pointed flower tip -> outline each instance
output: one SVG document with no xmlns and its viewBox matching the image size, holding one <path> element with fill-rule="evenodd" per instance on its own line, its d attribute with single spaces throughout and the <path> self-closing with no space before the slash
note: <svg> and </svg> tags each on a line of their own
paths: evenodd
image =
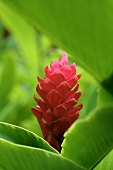
<svg viewBox="0 0 113 170">
<path fill-rule="evenodd" d="M 80 111 L 83 107 L 83 104 L 81 104 L 78 106 L 78 107 Z"/>
<path fill-rule="evenodd" d="M 68 65 L 68 57 L 66 53 L 63 53 L 60 58 L 59 61 L 61 65 Z"/>
<path fill-rule="evenodd" d="M 83 108 L 83 104 L 81 104 L 81 110 Z"/>
<path fill-rule="evenodd" d="M 45 75 L 43 80 L 39 77 L 37 78 L 39 83 L 36 87 L 37 94 L 38 93 L 41 97 L 41 99 L 38 98 L 34 96 L 35 101 L 37 102 L 37 107 L 33 108 L 32 109 L 33 114 L 37 117 L 39 123 L 45 140 L 47 140 L 49 144 L 59 151 L 60 151 L 61 145 L 63 141 L 64 137 L 64 134 L 69 128 L 78 118 L 79 112 L 82 108 L 83 104 L 78 105 L 80 106 L 76 106 L 81 95 L 81 91 L 78 92 L 79 85 L 78 82 L 82 74 L 76 75 L 76 66 L 75 64 L 71 64 L 71 66 L 68 62 L 68 56 L 64 53 L 63 53 L 58 61 L 53 61 L 50 65 L 50 67 L 46 66 L 45 69 Z"/>
<path fill-rule="evenodd" d="M 80 75 L 77 75 L 78 80 L 81 78 L 82 74 L 78 74 Z"/>
</svg>

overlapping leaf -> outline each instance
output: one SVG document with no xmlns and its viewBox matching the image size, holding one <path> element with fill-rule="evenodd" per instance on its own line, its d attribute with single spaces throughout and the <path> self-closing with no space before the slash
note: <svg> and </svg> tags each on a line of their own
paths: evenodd
<svg viewBox="0 0 113 170">
<path fill-rule="evenodd" d="M 105 105 L 109 103 L 113 103 L 113 95 L 107 90 L 101 87 L 99 90 L 98 97 L 98 105 L 100 106 Z M 111 85 L 111 87 L 112 87 L 112 86 Z"/>
<path fill-rule="evenodd" d="M 113 150 L 109 153 L 108 153 L 106 157 L 93 169 L 95 170 L 112 170 L 113 168 Z"/>
<path fill-rule="evenodd" d="M 47 2 L 46 0 L 40 1 L 42 0 L 31 0 L 33 1 L 27 0 L 23 1 L 19 0 L 5 0 L 9 7 L 10 7 L 14 10 L 15 9 L 22 15 L 28 19 L 47 34 L 61 47 L 67 52 L 73 55 L 75 61 L 84 68 L 90 72 L 100 81 L 104 80 L 108 77 L 110 77 L 113 72 L 113 66 L 112 68 L 113 58 L 113 40 L 111 35 L 113 35 L 113 2 L 109 0 L 99 1 L 98 0 L 92 1 L 89 0 L 85 1 L 80 0 L 78 1 L 63 1 L 59 0 L 55 1 L 50 0 Z"/>
<path fill-rule="evenodd" d="M 106 156 L 108 152 L 112 150 L 113 146 L 113 107 L 112 105 L 110 106 L 102 107 L 96 111 L 85 120 L 79 122 L 72 127 L 68 133 L 66 133 L 64 142 L 63 143 L 62 155 L 75 162 L 84 167 L 88 169 L 90 169 L 94 167 Z"/>
<path fill-rule="evenodd" d="M 29 146 L 37 148 L 39 148 L 50 151 L 55 153 L 59 153 L 56 150 L 49 146 L 49 144 L 41 138 L 36 135 L 33 133 L 29 131 L 19 127 L 5 123 L 1 122 L 0 125 L 0 139 L 3 139 L 7 141 L 13 142 L 13 143 L 22 145 Z"/>
<path fill-rule="evenodd" d="M 3 169 L 7 170 L 11 169 L 18 170 L 30 170 L 34 169 L 33 170 L 39 169 L 37 170 L 42 170 L 46 168 L 46 170 L 54 169 L 55 170 L 59 169 L 63 170 L 67 170 L 70 168 L 73 170 L 85 170 L 82 167 L 74 163 L 63 157 L 59 154 L 46 143 L 45 141 L 38 137 L 34 134 L 28 131 L 18 127 L 11 125 L 3 123 L 0 123 L 0 168 Z"/>
<path fill-rule="evenodd" d="M 0 140 L 0 164 L 2 168 L 3 169 L 7 170 L 11 169 L 18 170 L 38 170 L 45 170 L 43 169 L 50 170 L 59 170 L 57 169 L 64 170 L 70 170 L 68 169 L 75 170 L 83 170 L 85 169 L 81 167 L 60 156 L 56 154 L 50 153 L 50 152 L 39 149 L 29 147 L 21 146 L 16 145 L 9 142 L 3 141 L 5 140 Z"/>
</svg>

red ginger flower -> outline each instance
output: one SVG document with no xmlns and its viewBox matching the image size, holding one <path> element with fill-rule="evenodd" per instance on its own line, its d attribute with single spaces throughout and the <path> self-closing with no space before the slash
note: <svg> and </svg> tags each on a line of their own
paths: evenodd
<svg viewBox="0 0 113 170">
<path fill-rule="evenodd" d="M 42 99 L 37 99 L 39 98 L 34 97 L 38 105 L 36 108 L 32 108 L 33 115 L 34 114 L 37 118 L 39 123 L 45 140 L 52 146 L 60 152 L 61 150 L 61 144 L 64 138 L 63 136 L 64 134 L 74 122 L 78 119 L 79 115 L 79 111 L 82 109 L 83 105 L 81 104 L 75 107 L 81 95 L 81 92 L 77 92 L 77 91 L 79 87 L 78 81 L 81 76 L 82 75 L 76 75 L 76 68 L 75 64 L 73 64 L 69 65 L 67 56 L 65 53 L 61 56 L 59 61 L 54 61 L 50 64 L 50 68 L 49 69 L 47 65 L 45 68 L 45 75 L 44 80 L 38 77 L 38 81 L 39 83 L 36 88 L 37 93 L 41 96 Z"/>
</svg>

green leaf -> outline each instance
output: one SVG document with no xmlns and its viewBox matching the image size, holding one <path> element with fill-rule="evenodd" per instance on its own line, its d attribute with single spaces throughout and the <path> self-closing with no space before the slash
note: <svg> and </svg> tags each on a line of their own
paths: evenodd
<svg viewBox="0 0 113 170">
<path fill-rule="evenodd" d="M 102 86 L 99 90 L 98 99 L 98 106 L 106 105 L 108 103 L 112 103 L 113 105 L 113 97 L 111 93 L 104 88 Z M 112 86 L 111 85 L 111 87 L 112 87 Z"/>
<path fill-rule="evenodd" d="M 60 0 L 55 1 L 51 0 L 48 1 L 44 0 L 31 0 L 33 1 L 27 0 L 22 1 L 20 0 L 3 0 L 11 9 L 16 11 L 22 15 L 43 31 L 53 39 L 59 46 L 72 55 L 77 63 L 95 76 L 99 82 L 111 76 L 113 69 L 112 65 L 113 61 L 113 39 L 111 35 L 113 35 L 113 3 L 111 0 L 107 0 L 101 1 L 97 0 L 93 1 L 89 0 L 85 1 L 81 0 L 71 1 L 66 0 L 65 2 Z"/>
<path fill-rule="evenodd" d="M 113 147 L 113 107 L 112 105 L 110 106 L 102 107 L 93 113 L 85 119 L 83 120 L 85 121 L 78 121 L 80 122 L 74 124 L 70 130 L 65 134 L 65 138 L 62 145 L 63 149 L 62 150 L 62 155 L 71 160 L 86 168 L 90 169 L 96 166 L 106 155 Z"/>
<path fill-rule="evenodd" d="M 82 94 L 80 98 L 79 103 L 83 103 L 83 107 L 81 111 L 80 112 L 80 118 L 84 118 L 89 114 L 90 114 L 93 109 L 95 109 L 95 108 L 97 105 L 97 100 L 98 94 L 97 90 L 99 85 L 97 83 L 91 76 L 91 75 L 86 72 L 86 71 L 79 68 L 76 70 L 80 72 L 78 74 L 82 73 L 82 76 L 80 80 L 79 79 L 80 89 L 82 93 Z"/>
<path fill-rule="evenodd" d="M 85 169 L 75 164 L 63 157 L 57 154 L 39 149 L 35 148 L 28 147 L 11 143 L 1 139 L 0 142 L 0 166 L 5 170 L 26 170 L 45 170 L 43 169 L 50 170 L 59 170 L 57 169 L 64 170 L 70 170 L 68 169 L 75 170 L 83 170 Z"/>
<path fill-rule="evenodd" d="M 37 148 L 39 148 L 53 152 L 58 154 L 58 152 L 49 145 L 46 141 L 39 137 L 35 134 L 31 132 L 20 127 L 5 123 L 1 122 L 0 125 L 0 139 L 2 139 L 12 142 L 16 144 L 30 146 Z"/>
<path fill-rule="evenodd" d="M 0 122 L 8 122 L 13 121 L 14 118 L 15 120 L 15 114 L 16 116 L 15 112 L 17 111 L 18 107 L 18 102 L 14 101 L 16 102 L 10 102 L 8 103 L 7 101 L 7 105 L 4 106 L 0 111 Z"/>
<path fill-rule="evenodd" d="M 93 108 L 94 110 L 97 105 L 97 91 L 98 85 L 96 84 L 91 84 L 93 85 L 90 84 L 85 90 L 84 92 L 83 90 L 83 96 L 81 96 L 83 105 L 83 108 L 80 112 L 80 118 L 84 118 L 85 117 L 92 112 Z"/>
<path fill-rule="evenodd" d="M 20 126 L 35 133 L 36 134 L 41 137 L 43 137 L 42 131 L 38 122 L 35 116 L 33 114 L 30 118 L 26 119 L 20 123 Z M 31 122 L 32 120 L 32 124 Z"/>
<path fill-rule="evenodd" d="M 113 150 L 109 153 L 108 153 L 106 157 L 93 169 L 95 170 L 113 170 Z"/>
<path fill-rule="evenodd" d="M 38 60 L 37 55 L 37 47 L 36 38 L 36 34 L 33 27 L 30 26 L 20 15 L 15 12 L 16 11 L 11 9 L 1 1 L 0 2 L 0 17 L 4 24 L 11 32 L 17 40 L 19 43 L 20 48 L 21 50 L 21 54 L 23 51 L 24 55 L 25 63 L 27 64 L 28 68 L 33 69 L 35 71 L 37 71 L 37 64 Z M 27 55 L 27 59 L 26 57 Z"/>
<path fill-rule="evenodd" d="M 2 71 L 0 85 L 0 89 L 3 89 L 1 90 L 0 91 L 0 107 L 1 109 L 2 105 L 4 105 L 5 102 L 13 87 L 15 78 L 15 67 L 16 69 L 15 64 L 15 53 L 10 51 L 10 52 L 5 53 L 4 57 L 3 55 L 4 59 L 4 63 Z"/>
</svg>

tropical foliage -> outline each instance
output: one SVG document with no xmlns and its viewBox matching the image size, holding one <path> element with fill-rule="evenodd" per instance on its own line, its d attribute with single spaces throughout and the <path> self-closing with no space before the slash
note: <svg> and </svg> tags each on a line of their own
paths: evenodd
<svg viewBox="0 0 113 170">
<path fill-rule="evenodd" d="M 45 169 L 80 170 L 90 169 L 99 170 L 113 170 L 113 129 L 113 46 L 113 2 L 109 0 L 101 1 L 97 0 L 93 1 L 88 0 L 84 1 L 79 0 L 71 1 L 65 1 L 59 0 L 55 1 L 27 0 L 22 1 L 20 0 L 0 0 L 0 123 L 0 170 L 27 170 Z M 35 93 L 35 87 L 37 83 L 37 75 L 43 78 L 44 74 L 43 70 L 45 66 L 50 64 L 53 60 L 59 59 L 59 57 L 64 52 L 68 53 L 70 63 L 76 62 L 78 73 L 82 73 L 82 76 L 79 82 L 82 93 L 79 103 L 83 103 L 84 107 L 80 112 L 80 117 L 65 134 L 65 139 L 62 144 L 61 155 L 43 139 L 41 131 L 36 119 L 31 112 L 31 107 L 36 105 L 33 97 Z"/>
</svg>

